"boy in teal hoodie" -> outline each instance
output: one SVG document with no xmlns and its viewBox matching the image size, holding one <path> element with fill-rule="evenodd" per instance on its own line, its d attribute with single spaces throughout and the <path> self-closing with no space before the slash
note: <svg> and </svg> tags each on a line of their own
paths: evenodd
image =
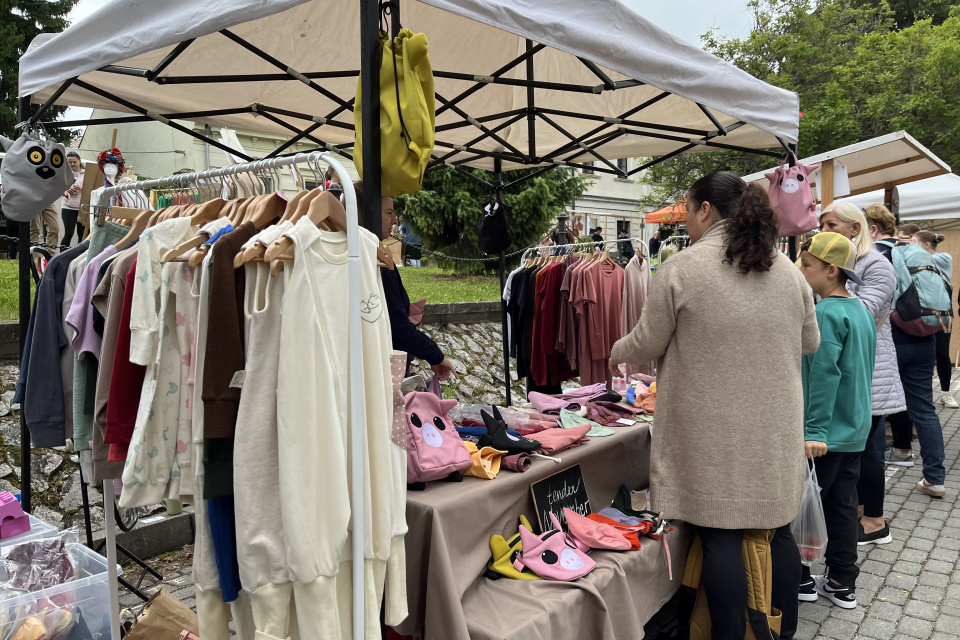
<svg viewBox="0 0 960 640">
<path fill-rule="evenodd" d="M 873 318 L 860 301 L 847 293 L 845 286 L 847 279 L 863 284 L 854 271 L 857 251 L 851 241 L 840 234 L 828 232 L 817 235 L 803 246 L 800 261 L 801 271 L 813 290 L 822 299 L 815 309 L 821 336 L 819 349 L 813 354 L 804 356 L 802 365 L 806 454 L 815 464 L 828 535 L 826 553 L 827 575 L 812 577 L 808 567 L 804 564 L 799 597 L 801 601 L 816 601 L 820 594 L 844 609 L 856 608 L 855 586 L 859 571 L 857 566 L 858 516 L 857 484 L 860 470 L 860 453 L 864 450 L 871 425 L 871 388 L 876 352 L 876 328 Z"/>
</svg>

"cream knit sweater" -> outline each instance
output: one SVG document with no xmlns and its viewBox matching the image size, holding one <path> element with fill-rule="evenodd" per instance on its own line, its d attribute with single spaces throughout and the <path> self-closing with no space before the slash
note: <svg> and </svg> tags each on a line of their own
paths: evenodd
<svg viewBox="0 0 960 640">
<path fill-rule="evenodd" d="M 675 255 L 657 271 L 638 325 L 612 348 L 611 363 L 639 364 L 663 358 L 659 371 L 655 425 L 651 457 L 651 485 L 654 508 L 670 519 L 679 519 L 701 526 L 729 529 L 770 529 L 790 523 L 798 513 L 802 492 L 803 468 L 803 404 L 801 378 L 801 355 L 816 351 L 820 340 L 811 291 L 797 268 L 780 254 L 769 272 L 740 274 L 735 264 L 724 263 L 724 222 L 714 225 L 695 245 Z"/>
</svg>

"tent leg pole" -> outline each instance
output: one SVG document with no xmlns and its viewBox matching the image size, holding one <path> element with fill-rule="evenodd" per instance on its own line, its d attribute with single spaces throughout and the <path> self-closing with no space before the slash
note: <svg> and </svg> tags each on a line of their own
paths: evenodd
<svg viewBox="0 0 960 640">
<path fill-rule="evenodd" d="M 360 12 L 362 132 L 363 199 L 362 224 L 380 240 L 391 230 L 382 228 L 381 195 L 381 168 L 379 83 L 380 71 L 379 25 L 380 11 L 379 0 L 361 0 Z M 350 445 L 351 507 L 353 577 L 352 592 L 353 597 L 352 630 L 353 640 L 365 640 L 365 576 L 364 563 L 365 553 L 362 444 L 363 438 L 359 416 L 351 415 Z M 357 251 L 356 258 L 351 257 L 348 285 L 352 285 L 348 295 L 350 324 L 351 414 L 355 410 L 362 411 L 362 406 L 354 407 L 355 380 L 360 374 L 352 369 L 361 362 L 359 292 L 352 287 L 359 287 L 359 247 L 350 247 L 350 233 L 348 229 L 348 252 Z"/>
<path fill-rule="evenodd" d="M 509 355 L 508 326 L 506 302 L 503 298 L 506 281 L 506 261 L 505 252 L 501 250 L 499 258 L 499 267 L 498 267 L 500 286 L 501 325 L 505 394 L 505 406 L 512 406 L 512 402 Z M 502 206 L 503 187 L 502 172 L 502 163 L 500 159 L 494 159 L 494 200 Z"/>
<path fill-rule="evenodd" d="M 30 222 L 20 222 L 18 226 L 19 304 L 19 356 L 21 367 L 25 346 L 31 308 L 30 291 L 32 254 L 30 248 Z M 27 512 L 31 512 L 31 442 L 30 433 L 25 419 L 24 408 L 21 404 L 20 415 L 21 439 L 21 479 L 20 488 L 22 509 Z M 19 99 L 19 122 L 25 122 L 30 118 L 32 110 L 30 95 Z"/>
<path fill-rule="evenodd" d="M 19 304 L 19 343 L 21 366 L 25 345 L 31 308 L 30 295 L 30 283 L 32 278 L 30 267 L 32 256 L 30 248 L 30 222 L 20 222 L 18 226 Z M 26 512 L 31 511 L 31 437 L 25 418 L 24 407 L 21 405 L 20 414 L 21 440 L 21 481 L 20 485 L 21 499 L 21 505 Z"/>
</svg>

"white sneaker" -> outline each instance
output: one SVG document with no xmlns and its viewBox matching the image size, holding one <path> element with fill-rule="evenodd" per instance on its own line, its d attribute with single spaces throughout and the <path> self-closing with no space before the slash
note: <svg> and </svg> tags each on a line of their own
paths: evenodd
<svg viewBox="0 0 960 640">
<path fill-rule="evenodd" d="M 942 392 L 938 400 L 943 405 L 947 408 L 951 408 L 953 409 L 960 408 L 960 405 L 950 392 Z"/>
<path fill-rule="evenodd" d="M 925 479 L 921 479 L 916 486 L 917 490 L 930 496 L 936 498 L 944 498 L 945 494 L 945 487 L 942 485 L 933 485 L 928 483 Z"/>
</svg>

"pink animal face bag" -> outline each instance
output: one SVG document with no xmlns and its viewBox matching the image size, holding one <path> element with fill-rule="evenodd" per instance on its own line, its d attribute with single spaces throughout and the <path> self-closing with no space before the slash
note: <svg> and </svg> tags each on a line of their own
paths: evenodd
<svg viewBox="0 0 960 640">
<path fill-rule="evenodd" d="M 770 181 L 769 194 L 771 205 L 780 215 L 780 236 L 796 236 L 807 232 L 817 227 L 816 206 L 809 177 L 820 165 L 805 166 L 796 161 L 795 167 L 786 166 L 783 160 L 774 172 L 764 175 Z"/>
<path fill-rule="evenodd" d="M 405 396 L 408 483 L 427 482 L 445 478 L 454 472 L 462 472 L 471 467 L 472 461 L 469 453 L 459 436 L 447 414 L 450 409 L 457 404 L 455 400 L 441 400 L 434 394 L 427 392 L 411 392 Z"/>
</svg>

